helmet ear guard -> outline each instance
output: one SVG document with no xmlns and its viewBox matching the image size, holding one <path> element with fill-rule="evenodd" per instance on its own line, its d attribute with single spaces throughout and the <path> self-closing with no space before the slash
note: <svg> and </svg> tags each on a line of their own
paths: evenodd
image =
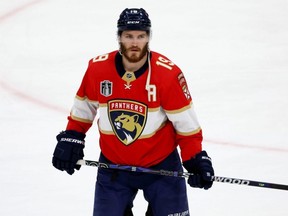
<svg viewBox="0 0 288 216">
<path fill-rule="evenodd" d="M 125 8 L 127 9 L 123 10 L 119 17 L 117 24 L 117 33 L 119 37 L 123 31 L 130 30 L 139 30 L 146 31 L 148 35 L 150 35 L 151 21 L 150 21 L 148 13 L 142 8 L 129 8 L 131 9 Z"/>
</svg>

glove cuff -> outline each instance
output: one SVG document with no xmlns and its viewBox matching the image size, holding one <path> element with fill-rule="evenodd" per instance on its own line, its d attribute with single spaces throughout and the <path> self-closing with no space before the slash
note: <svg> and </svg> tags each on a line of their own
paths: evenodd
<svg viewBox="0 0 288 216">
<path fill-rule="evenodd" d="M 58 134 L 57 137 L 56 136 L 58 142 L 63 142 L 71 144 L 71 145 L 78 144 L 85 146 L 85 142 L 84 140 L 86 136 L 85 134 L 76 131 L 70 130 L 65 130 L 67 131 L 63 131 Z"/>
<path fill-rule="evenodd" d="M 209 164 L 212 165 L 211 159 L 208 155 L 206 151 L 201 151 L 201 152 L 197 154 L 189 160 L 188 160 L 184 162 L 183 163 L 184 168 L 189 172 L 193 172 L 191 173 L 197 172 L 197 169 L 200 162 L 204 162 Z"/>
</svg>

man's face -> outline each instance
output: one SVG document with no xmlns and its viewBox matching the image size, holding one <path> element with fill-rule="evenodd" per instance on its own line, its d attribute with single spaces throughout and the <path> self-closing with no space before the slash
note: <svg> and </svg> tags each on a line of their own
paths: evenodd
<svg viewBox="0 0 288 216">
<path fill-rule="evenodd" d="M 122 54 L 129 62 L 134 63 L 139 62 L 146 54 L 148 50 L 149 35 L 145 32 L 147 31 L 130 30 L 132 31 L 123 31 L 119 39 L 120 49 L 122 53 Z"/>
</svg>

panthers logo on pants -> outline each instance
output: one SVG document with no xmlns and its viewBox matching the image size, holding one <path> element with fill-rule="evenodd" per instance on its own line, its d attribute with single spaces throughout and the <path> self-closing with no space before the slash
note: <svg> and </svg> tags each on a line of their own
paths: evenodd
<svg viewBox="0 0 288 216">
<path fill-rule="evenodd" d="M 128 145 L 132 144 L 135 140 L 139 138 L 145 126 L 146 121 L 147 117 L 147 105 L 135 101 L 125 100 L 112 100 L 108 102 L 108 109 L 109 119 L 114 132 L 117 137 L 123 144 Z"/>
</svg>

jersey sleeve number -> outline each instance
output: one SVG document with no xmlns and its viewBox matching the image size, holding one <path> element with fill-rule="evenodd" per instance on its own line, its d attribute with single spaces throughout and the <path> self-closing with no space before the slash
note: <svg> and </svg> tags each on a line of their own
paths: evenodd
<svg viewBox="0 0 288 216">
<path fill-rule="evenodd" d="M 169 60 L 164 58 L 165 57 L 160 56 L 156 62 L 156 65 L 165 67 L 166 68 L 170 70 L 172 70 L 172 68 L 174 65 L 174 63 Z"/>
<path fill-rule="evenodd" d="M 110 54 L 103 54 L 105 55 L 100 55 L 94 58 L 93 57 L 93 62 L 95 62 L 104 61 L 108 59 L 109 55 Z"/>
</svg>

